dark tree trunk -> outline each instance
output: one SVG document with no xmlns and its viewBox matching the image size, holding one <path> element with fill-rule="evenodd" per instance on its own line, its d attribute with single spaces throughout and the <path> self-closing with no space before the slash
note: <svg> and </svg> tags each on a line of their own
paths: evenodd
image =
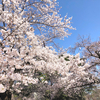
<svg viewBox="0 0 100 100">
<path fill-rule="evenodd" d="M 6 92 L 2 93 L 0 93 L 0 100 L 11 100 L 11 95 L 12 95 L 10 91 L 7 90 Z"/>
</svg>

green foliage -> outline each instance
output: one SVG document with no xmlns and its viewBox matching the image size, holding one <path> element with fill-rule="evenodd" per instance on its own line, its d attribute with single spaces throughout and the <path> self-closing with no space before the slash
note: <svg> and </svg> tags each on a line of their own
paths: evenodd
<svg viewBox="0 0 100 100">
<path fill-rule="evenodd" d="M 68 55 L 65 59 L 67 61 L 71 61 L 68 59 L 69 57 Z"/>
<path fill-rule="evenodd" d="M 83 64 L 79 63 L 78 66 L 81 66 Z"/>
<path fill-rule="evenodd" d="M 53 100 L 67 100 L 67 95 L 65 95 L 62 91 L 58 91 L 58 92 Z"/>
</svg>

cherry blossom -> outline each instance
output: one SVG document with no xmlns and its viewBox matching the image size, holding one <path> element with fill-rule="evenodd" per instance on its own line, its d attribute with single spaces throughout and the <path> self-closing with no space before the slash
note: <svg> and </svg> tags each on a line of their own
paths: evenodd
<svg viewBox="0 0 100 100">
<path fill-rule="evenodd" d="M 52 43 L 55 38 L 59 38 L 61 39 L 70 35 L 70 34 L 67 29 L 75 29 L 70 25 L 70 21 L 73 17 L 67 18 L 67 16 L 63 19 L 58 13 L 56 0 L 40 0 L 42 1 L 34 0 L 3 0 L 0 4 L 0 20 L 3 24 L 0 24 L 0 34 L 1 32 L 0 39 L 0 89 L 0 93 L 2 93 L 6 91 L 7 90 L 11 91 L 12 93 L 16 91 L 16 92 L 21 93 L 21 92 L 24 88 L 24 86 L 28 86 L 31 84 L 38 86 L 39 84 L 41 89 L 42 88 L 41 84 L 47 85 L 47 89 L 49 88 L 51 83 L 51 89 L 55 89 L 56 87 L 60 88 L 64 88 L 64 91 L 67 91 L 75 86 L 80 86 L 80 87 L 84 84 L 93 82 L 92 78 L 88 78 L 91 76 L 89 72 L 84 70 L 90 66 L 90 65 L 83 60 L 80 59 L 80 55 L 78 53 L 74 56 L 67 53 L 65 53 L 62 55 L 58 55 L 58 54 L 52 46 L 48 46 L 49 42 Z M 35 34 L 36 30 L 37 28 L 39 33 Z M 43 76 L 41 76 L 37 73 L 41 72 Z M 47 80 L 46 76 L 50 77 Z"/>
</svg>

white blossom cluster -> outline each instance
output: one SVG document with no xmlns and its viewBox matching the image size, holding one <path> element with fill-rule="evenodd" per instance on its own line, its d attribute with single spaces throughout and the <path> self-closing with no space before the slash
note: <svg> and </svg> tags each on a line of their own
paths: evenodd
<svg viewBox="0 0 100 100">
<path fill-rule="evenodd" d="M 35 71 L 40 71 L 38 72 L 47 73 L 47 71 L 49 75 L 57 73 L 60 76 L 57 78 L 57 82 L 54 83 L 54 85 L 58 85 L 61 87 L 65 87 L 66 91 L 70 88 L 75 84 L 81 84 L 80 80 L 83 79 L 84 81 L 88 79 L 88 82 L 94 81 L 91 79 L 89 79 L 88 73 L 84 70 L 89 67 L 89 64 L 87 63 L 84 64 L 85 61 L 81 60 L 79 54 L 75 56 L 68 54 L 63 54 L 63 56 L 58 56 L 54 49 L 50 49 L 50 47 L 41 45 L 42 42 L 51 40 L 56 37 L 58 38 L 62 38 L 69 35 L 68 30 L 69 29 L 74 29 L 70 26 L 70 22 L 71 18 L 67 19 L 67 15 L 64 20 L 63 22 L 62 19 L 56 10 L 56 4 L 57 6 L 56 0 L 40 0 L 42 1 L 34 0 L 29 2 L 29 0 L 3 0 L 3 2 L 0 6 L 0 21 L 4 24 L 0 26 L 0 31 L 1 35 L 0 44 L 1 45 L 0 50 L 0 93 L 4 92 L 7 90 L 15 91 L 17 92 L 21 92 L 22 88 L 19 88 L 23 85 L 24 85 L 28 86 L 30 84 L 39 84 L 39 80 L 35 75 Z M 41 35 L 34 35 L 36 26 L 40 31 L 41 29 Z M 48 84 L 49 85 L 48 81 L 47 79 L 44 83 Z M 43 77 L 41 77 L 42 81 Z M 48 29 L 48 34 L 47 32 Z M 65 60 L 67 59 L 68 61 Z"/>
</svg>

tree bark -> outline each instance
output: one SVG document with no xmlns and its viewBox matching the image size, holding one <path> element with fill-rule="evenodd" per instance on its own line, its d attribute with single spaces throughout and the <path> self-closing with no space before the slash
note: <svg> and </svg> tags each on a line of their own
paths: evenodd
<svg viewBox="0 0 100 100">
<path fill-rule="evenodd" d="M 6 92 L 2 93 L 0 93 L 0 100 L 11 100 L 12 93 L 11 95 L 11 93 L 8 89 Z"/>
</svg>

